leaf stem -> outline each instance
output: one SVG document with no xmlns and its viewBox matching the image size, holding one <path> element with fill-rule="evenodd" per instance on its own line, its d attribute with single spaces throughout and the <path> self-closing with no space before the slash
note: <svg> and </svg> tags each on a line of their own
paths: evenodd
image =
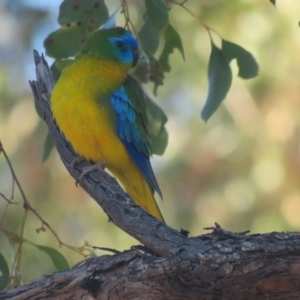
<svg viewBox="0 0 300 300">
<path fill-rule="evenodd" d="M 131 20 L 128 5 L 126 0 L 121 0 L 121 4 L 124 11 L 125 23 L 124 28 L 128 28 L 126 29 L 130 30 L 130 26 L 135 36 L 137 36 L 137 31 L 132 21 Z"/>
</svg>

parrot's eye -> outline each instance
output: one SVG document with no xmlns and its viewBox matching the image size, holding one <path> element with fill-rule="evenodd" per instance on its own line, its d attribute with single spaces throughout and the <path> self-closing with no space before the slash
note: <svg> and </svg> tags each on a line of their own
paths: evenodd
<svg viewBox="0 0 300 300">
<path fill-rule="evenodd" d="M 116 40 L 116 46 L 119 48 L 123 48 L 124 44 L 122 41 L 118 40 L 117 42 Z"/>
</svg>

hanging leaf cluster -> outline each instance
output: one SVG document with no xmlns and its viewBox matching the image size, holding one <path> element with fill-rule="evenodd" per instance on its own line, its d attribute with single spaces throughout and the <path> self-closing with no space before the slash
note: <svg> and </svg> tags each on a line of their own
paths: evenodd
<svg viewBox="0 0 300 300">
<path fill-rule="evenodd" d="M 257 63 L 252 54 L 237 44 L 222 39 L 222 46 L 220 50 L 211 39 L 211 52 L 208 67 L 208 90 L 204 106 L 201 112 L 201 116 L 204 121 L 207 121 L 217 109 L 225 98 L 231 86 L 232 80 L 232 73 L 229 63 L 236 58 L 239 71 L 238 76 L 244 79 L 249 79 L 258 75 L 259 68 Z"/>
</svg>

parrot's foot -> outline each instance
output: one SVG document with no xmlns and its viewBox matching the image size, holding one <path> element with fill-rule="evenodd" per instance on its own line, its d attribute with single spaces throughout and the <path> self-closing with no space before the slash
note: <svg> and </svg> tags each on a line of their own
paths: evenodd
<svg viewBox="0 0 300 300">
<path fill-rule="evenodd" d="M 74 169 L 76 165 L 86 160 L 85 159 L 83 156 L 78 156 L 70 163 L 70 167 Z"/>
<path fill-rule="evenodd" d="M 99 162 L 91 166 L 83 168 L 83 171 L 79 177 L 76 181 L 76 186 L 77 186 L 79 181 L 83 179 L 83 177 L 92 172 L 96 170 L 101 170 L 102 172 L 105 168 L 104 162 L 102 161 Z"/>
</svg>

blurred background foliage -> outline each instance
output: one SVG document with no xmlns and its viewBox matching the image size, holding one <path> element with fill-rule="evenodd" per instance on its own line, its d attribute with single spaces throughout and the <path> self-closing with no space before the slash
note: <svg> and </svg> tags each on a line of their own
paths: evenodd
<svg viewBox="0 0 300 300">
<path fill-rule="evenodd" d="M 260 77 L 246 81 L 234 76 L 232 88 L 221 107 L 206 124 L 200 118 L 200 112 L 206 94 L 207 84 L 207 65 L 210 52 L 210 41 L 206 31 L 182 8 L 174 6 L 170 14 L 170 21 L 182 38 L 186 61 L 182 61 L 180 53 L 175 51 L 170 60 L 172 71 L 166 77 L 164 85 L 159 88 L 156 100 L 168 116 L 169 120 L 166 126 L 169 133 L 169 144 L 163 157 L 155 156 L 152 161 L 155 173 L 164 196 L 164 201 L 159 203 L 168 224 L 174 228 L 189 230 L 192 236 L 203 233 L 203 227 L 211 226 L 215 220 L 228 230 L 239 231 L 250 229 L 252 233 L 273 231 L 300 230 L 300 154 L 299 150 L 300 130 L 300 31 L 298 24 L 300 17 L 300 4 L 298 0 L 277 0 L 277 10 L 266 0 L 243 0 L 221 1 L 204 0 L 200 1 L 188 1 L 186 5 L 208 25 L 218 31 L 223 38 L 241 45 L 255 56 L 260 66 Z M 0 138 L 26 194 L 32 205 L 56 231 L 63 242 L 79 247 L 86 241 L 93 245 L 123 250 L 138 243 L 111 223 L 98 205 L 83 191 L 75 186 L 75 182 L 64 168 L 55 150 L 45 164 L 41 163 L 42 150 L 47 131 L 46 126 L 36 113 L 28 81 L 35 78 L 32 48 L 44 53 L 43 41 L 48 34 L 58 28 L 57 18 L 60 1 L 7 0 L 0 3 Z M 23 247 L 21 269 L 24 283 L 56 270 L 50 258 L 26 242 Z M 59 248 L 58 242 L 50 232 L 36 232 L 42 223 L 30 213 L 26 223 L 24 237 L 34 243 L 57 248 L 68 260 L 71 265 L 83 258 L 65 247 Z M 24 213 L 19 192 L 14 196 L 19 205 L 10 205 L 1 227 L 19 234 Z M 4 158 L 0 155 L 0 192 L 6 195 L 11 194 L 11 175 Z M 128 2 L 133 23 L 141 17 L 141 1 L 133 0 Z M 5 235 L 0 231 L 0 250 L 9 262 L 11 256 L 9 244 Z M 119 0 L 106 1 L 111 14 L 119 6 Z M 0 198 L 0 218 L 7 202 Z M 124 26 L 124 18 L 118 14 L 117 25 Z M 144 87 L 151 95 L 153 88 L 153 83 Z M 232 65 L 236 76 L 235 61 Z M 50 64 L 54 61 L 47 57 Z"/>
</svg>

